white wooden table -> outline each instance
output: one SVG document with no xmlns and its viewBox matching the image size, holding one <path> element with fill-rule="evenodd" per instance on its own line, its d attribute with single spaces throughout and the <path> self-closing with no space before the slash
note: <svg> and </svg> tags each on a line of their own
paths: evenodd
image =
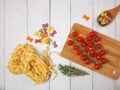
<svg viewBox="0 0 120 90">
<path fill-rule="evenodd" d="M 111 37 L 120 41 L 120 13 L 119 13 L 114 21 L 109 26 L 105 27 L 101 27 L 97 25 L 96 20 L 97 17 L 99 13 L 107 9 L 113 8 L 114 7 L 120 4 L 120 0 L 0 0 L 0 90 L 120 90 L 120 78 L 117 80 L 113 80 L 109 78 L 95 72 L 69 61 L 66 59 L 54 54 L 51 57 L 56 65 L 61 64 L 65 64 L 69 65 L 74 66 L 83 70 L 87 71 L 90 75 L 85 76 L 81 77 L 72 77 L 70 78 L 61 74 L 56 67 L 56 69 L 58 72 L 58 77 L 54 80 L 50 79 L 45 83 L 41 85 L 34 85 L 34 83 L 27 76 L 23 75 L 17 75 L 19 76 L 10 73 L 7 69 L 8 60 L 9 60 L 11 53 L 15 47 L 18 43 L 26 43 L 26 39 L 25 39 L 27 35 L 31 35 L 32 36 L 34 31 L 36 31 L 40 28 L 42 24 L 47 22 L 55 27 L 57 31 L 57 35 L 53 38 L 57 42 L 58 46 L 57 48 L 53 48 L 53 46 L 50 46 L 50 52 L 55 51 L 61 52 L 68 34 L 69 34 L 70 29 L 75 22 L 79 23 L 90 28 L 92 28 L 99 32 Z M 90 19 L 91 20 L 87 21 L 82 18 L 83 14 L 87 14 L 90 18 Z"/>
</svg>

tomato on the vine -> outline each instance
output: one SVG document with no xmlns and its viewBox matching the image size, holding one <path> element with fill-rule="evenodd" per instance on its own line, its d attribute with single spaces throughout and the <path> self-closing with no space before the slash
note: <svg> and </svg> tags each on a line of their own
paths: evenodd
<svg viewBox="0 0 120 90">
<path fill-rule="evenodd" d="M 100 53 L 100 55 L 104 55 L 105 54 L 105 50 L 101 50 Z"/>
<path fill-rule="evenodd" d="M 85 62 L 84 60 L 85 64 L 90 64 L 90 59 L 88 58 L 86 58 Z"/>
<path fill-rule="evenodd" d="M 97 63 L 95 65 L 94 63 L 94 67 L 97 71 L 98 70 L 102 67 L 101 64 Z"/>
<path fill-rule="evenodd" d="M 78 47 L 75 45 L 73 45 L 73 50 L 77 50 Z"/>
<path fill-rule="evenodd" d="M 68 40 L 67 44 L 70 46 L 73 45 L 73 41 L 72 40 Z"/>
<path fill-rule="evenodd" d="M 83 39 L 81 36 L 77 37 L 76 41 L 77 40 L 79 42 L 83 41 Z"/>
<path fill-rule="evenodd" d="M 86 60 L 86 55 L 82 54 L 80 57 L 81 60 Z"/>
<path fill-rule="evenodd" d="M 101 37 L 97 36 L 95 38 L 94 36 L 94 41 L 97 42 L 101 39 L 99 38 Z"/>
<path fill-rule="evenodd" d="M 90 41 L 92 38 L 89 36 L 87 36 L 86 39 L 88 41 Z"/>
<path fill-rule="evenodd" d="M 72 34 L 73 37 L 75 37 L 79 34 L 78 33 L 77 31 L 73 31 Z"/>
<path fill-rule="evenodd" d="M 94 43 L 91 41 L 88 42 L 88 47 L 93 47 Z"/>
<path fill-rule="evenodd" d="M 107 61 L 107 59 L 105 58 L 101 58 L 102 65 L 103 63 L 104 65 Z"/>
<path fill-rule="evenodd" d="M 77 50 L 76 51 L 76 55 L 80 55 L 82 52 L 83 51 L 79 49 Z"/>
<path fill-rule="evenodd" d="M 93 37 L 97 34 L 95 33 L 97 32 L 93 31 L 91 32 L 90 33 L 90 37 Z"/>
<path fill-rule="evenodd" d="M 87 46 L 87 42 L 83 41 L 82 43 L 81 41 L 81 46 L 83 47 Z"/>
<path fill-rule="evenodd" d="M 101 58 L 101 57 L 98 53 L 96 56 L 97 61 L 98 60 L 102 59 Z"/>
<path fill-rule="evenodd" d="M 102 45 L 99 43 L 97 43 L 96 46 L 98 49 L 101 48 Z"/>
<path fill-rule="evenodd" d="M 84 50 L 86 53 L 90 50 L 89 49 L 88 47 L 85 47 Z"/>
</svg>

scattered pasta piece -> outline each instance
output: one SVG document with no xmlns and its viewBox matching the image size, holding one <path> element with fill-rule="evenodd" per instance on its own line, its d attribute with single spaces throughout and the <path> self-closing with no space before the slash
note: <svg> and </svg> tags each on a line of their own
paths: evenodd
<svg viewBox="0 0 120 90">
<path fill-rule="evenodd" d="M 91 17 L 88 17 L 85 13 L 83 16 L 84 20 L 85 18 L 87 22 L 90 18 Z"/>
<path fill-rule="evenodd" d="M 58 47 L 57 43 L 55 42 L 57 41 L 53 41 L 52 44 L 54 48 Z"/>
<path fill-rule="evenodd" d="M 26 39 L 31 42 L 33 42 L 33 37 L 32 39 L 29 35 Z"/>
</svg>

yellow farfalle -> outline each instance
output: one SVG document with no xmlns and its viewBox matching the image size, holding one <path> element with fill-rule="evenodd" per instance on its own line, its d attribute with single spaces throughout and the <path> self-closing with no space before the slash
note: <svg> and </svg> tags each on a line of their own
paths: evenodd
<svg viewBox="0 0 120 90">
<path fill-rule="evenodd" d="M 53 30 L 55 29 L 53 28 L 55 27 L 51 26 L 46 30 L 49 32 Z"/>
</svg>

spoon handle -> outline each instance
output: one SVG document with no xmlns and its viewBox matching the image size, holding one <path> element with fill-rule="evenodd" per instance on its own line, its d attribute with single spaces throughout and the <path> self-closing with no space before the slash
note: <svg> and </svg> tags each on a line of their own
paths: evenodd
<svg viewBox="0 0 120 90">
<path fill-rule="evenodd" d="M 117 10 L 115 11 L 120 11 L 120 5 L 119 5 L 113 9 Z"/>
<path fill-rule="evenodd" d="M 115 18 L 116 14 L 120 11 L 120 5 L 118 5 L 118 6 L 110 10 L 108 10 L 109 14 L 110 12 L 112 16 L 112 18 Z"/>
</svg>

